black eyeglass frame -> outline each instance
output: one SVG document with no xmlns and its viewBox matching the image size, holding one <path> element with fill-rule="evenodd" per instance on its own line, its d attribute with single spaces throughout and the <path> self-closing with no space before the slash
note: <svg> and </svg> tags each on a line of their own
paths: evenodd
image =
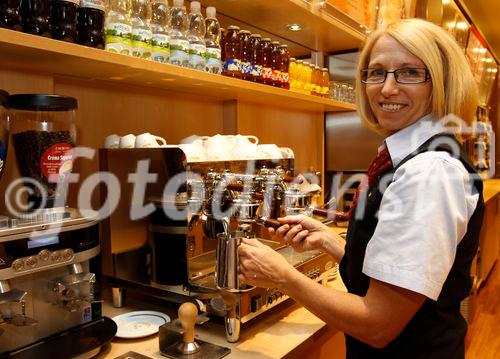
<svg viewBox="0 0 500 359">
<path fill-rule="evenodd" d="M 417 84 L 424 83 L 431 79 L 429 71 L 427 68 L 408 68 L 404 68 L 396 69 L 392 71 L 388 71 L 381 69 L 372 68 L 368 68 L 360 70 L 361 82 L 365 84 L 381 84 L 385 82 L 389 73 L 392 73 L 394 77 L 396 82 L 400 84 Z M 399 73 L 404 70 L 425 70 L 425 76 L 423 81 L 413 82 L 403 82 L 399 81 Z M 367 77 L 368 70 L 382 70 L 385 74 L 382 81 L 376 82 L 368 82 L 363 78 Z"/>
</svg>

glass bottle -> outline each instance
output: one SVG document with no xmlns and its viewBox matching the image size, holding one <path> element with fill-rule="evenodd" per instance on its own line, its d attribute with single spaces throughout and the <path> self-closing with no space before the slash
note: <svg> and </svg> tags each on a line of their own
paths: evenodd
<svg viewBox="0 0 500 359">
<path fill-rule="evenodd" d="M 206 16 L 205 23 L 206 27 L 205 42 L 206 49 L 205 60 L 206 71 L 212 73 L 219 74 L 222 72 L 221 51 L 221 44 L 219 43 L 221 34 L 221 31 L 219 23 L 216 17 L 216 7 L 207 7 L 206 12 Z"/>
<path fill-rule="evenodd" d="M 279 47 L 280 58 L 279 56 L 280 61 L 280 65 L 279 67 L 281 78 L 280 76 L 281 83 L 281 87 L 287 89 L 291 88 L 290 87 L 289 76 L 289 72 L 290 54 L 288 50 L 288 45 L 284 44 Z"/>
<path fill-rule="evenodd" d="M 329 97 L 329 82 L 330 82 L 328 69 L 326 68 L 322 68 L 321 71 L 321 96 L 327 98 Z"/>
<path fill-rule="evenodd" d="M 260 51 L 262 70 L 262 75 L 261 82 L 265 84 L 272 85 L 272 75 L 271 44 L 271 38 L 263 38 L 260 44 Z"/>
<path fill-rule="evenodd" d="M 46 37 L 51 37 L 50 26 L 50 0 L 22 0 L 21 5 L 21 16 L 23 31 L 29 33 Z"/>
<path fill-rule="evenodd" d="M 251 53 L 250 60 L 252 68 L 252 76 L 251 80 L 254 82 L 259 82 L 262 76 L 262 68 L 259 50 L 260 46 L 261 38 L 261 34 L 253 34 L 250 36 L 251 48 Z"/>
<path fill-rule="evenodd" d="M 226 29 L 222 28 L 220 30 L 220 38 L 219 42 L 221 49 L 221 62 L 223 65 L 226 59 L 225 50 L 226 37 L 225 34 L 225 30 Z"/>
<path fill-rule="evenodd" d="M 107 5 L 107 14 L 105 22 L 105 49 L 108 51 L 127 55 L 131 55 L 132 51 L 131 35 L 132 31 L 132 27 L 130 21 L 131 0 L 108 0 Z"/>
<path fill-rule="evenodd" d="M 167 63 L 169 58 L 170 52 L 168 32 L 168 13 L 169 9 L 167 0 L 153 0 L 151 5 L 152 9 L 152 14 L 150 24 L 152 35 L 151 45 L 152 52 L 151 59 L 158 62 Z"/>
<path fill-rule="evenodd" d="M 132 0 L 131 14 L 132 38 L 132 55 L 139 58 L 150 59 L 152 50 L 151 46 L 152 32 L 149 24 L 151 19 L 151 4 L 150 0 Z"/>
<path fill-rule="evenodd" d="M 271 62 L 270 66 L 272 70 L 272 86 L 277 87 L 281 87 L 281 82 L 282 82 L 281 78 L 280 65 L 281 60 L 280 57 L 280 43 L 277 41 L 272 41 L 271 44 Z"/>
<path fill-rule="evenodd" d="M 0 27 L 20 31 L 22 30 L 21 16 L 20 11 L 20 4 L 21 0 L 2 0 L 2 4 L 0 7 Z"/>
<path fill-rule="evenodd" d="M 241 60 L 241 67 L 242 78 L 245 80 L 251 80 L 252 77 L 251 55 L 252 51 L 250 37 L 251 33 L 247 30 L 241 30 L 239 33 Z"/>
<path fill-rule="evenodd" d="M 80 0 L 80 6 L 78 10 L 77 25 L 78 32 L 77 39 L 77 43 L 95 48 L 104 49 L 105 45 L 104 25 L 105 21 L 105 0 Z"/>
<path fill-rule="evenodd" d="M 50 17 L 49 19 L 51 27 L 51 34 L 52 38 L 59 40 L 75 43 L 77 36 L 77 19 L 79 4 L 80 0 L 52 0 L 50 8 Z"/>
<path fill-rule="evenodd" d="M 228 26 L 227 33 L 225 40 L 225 54 L 226 58 L 224 64 L 223 71 L 223 75 L 231 77 L 241 78 L 241 66 L 240 68 L 241 60 L 240 58 L 241 54 L 240 41 L 238 33 L 241 29 L 237 26 L 230 25 L 232 26 Z"/>
<path fill-rule="evenodd" d="M 297 64 L 296 59 L 292 57 L 289 61 L 289 89 L 292 91 L 296 92 L 297 84 Z"/>
</svg>

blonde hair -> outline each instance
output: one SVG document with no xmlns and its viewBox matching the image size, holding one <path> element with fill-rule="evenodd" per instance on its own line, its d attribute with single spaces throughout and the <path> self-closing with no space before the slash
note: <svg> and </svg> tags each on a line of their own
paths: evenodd
<svg viewBox="0 0 500 359">
<path fill-rule="evenodd" d="M 380 133 L 386 132 L 379 124 L 370 107 L 365 90 L 365 86 L 361 81 L 359 74 L 361 69 L 367 68 L 369 63 L 372 49 L 379 38 L 384 35 L 388 35 L 392 37 L 424 63 L 429 72 L 432 83 L 432 99 L 431 110 L 435 118 L 439 119 L 451 114 L 457 116 L 469 125 L 473 122 L 478 100 L 478 92 L 470 68 L 463 51 L 452 37 L 443 29 L 436 25 L 424 20 L 412 18 L 393 22 L 381 28 L 376 30 L 368 37 L 358 59 L 358 75 L 356 79 L 356 98 L 358 111 L 363 122 L 366 126 Z"/>
</svg>

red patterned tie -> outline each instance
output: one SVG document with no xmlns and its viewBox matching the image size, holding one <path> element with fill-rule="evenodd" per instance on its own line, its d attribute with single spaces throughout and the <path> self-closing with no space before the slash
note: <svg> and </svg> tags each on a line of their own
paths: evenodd
<svg viewBox="0 0 500 359">
<path fill-rule="evenodd" d="M 368 169 L 367 174 L 360 183 L 354 195 L 353 200 L 349 209 L 349 217 L 356 206 L 359 199 L 362 193 L 368 190 L 379 177 L 379 176 L 392 167 L 392 161 L 386 145 L 378 154 L 371 163 Z"/>
</svg>

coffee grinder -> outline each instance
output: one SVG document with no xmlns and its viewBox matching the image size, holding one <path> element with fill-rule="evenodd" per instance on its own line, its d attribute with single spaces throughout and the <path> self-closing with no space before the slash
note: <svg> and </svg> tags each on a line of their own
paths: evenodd
<svg viewBox="0 0 500 359">
<path fill-rule="evenodd" d="M 112 320 L 101 316 L 101 303 L 96 296 L 96 273 L 98 269 L 96 261 L 100 251 L 99 240 L 99 225 L 96 215 L 82 213 L 66 206 L 67 182 L 73 166 L 72 150 L 75 145 L 75 134 L 73 118 L 77 107 L 76 99 L 62 96 L 22 94 L 7 96 L 8 112 L 2 119 L 2 133 L 7 134 L 0 141 L 6 145 L 10 129 L 21 178 L 13 180 L 5 194 L 6 214 L 0 221 L 0 357 L 18 358 L 25 357 L 46 357 L 55 353 L 60 357 L 93 356 L 115 336 L 117 326 Z"/>
</svg>

